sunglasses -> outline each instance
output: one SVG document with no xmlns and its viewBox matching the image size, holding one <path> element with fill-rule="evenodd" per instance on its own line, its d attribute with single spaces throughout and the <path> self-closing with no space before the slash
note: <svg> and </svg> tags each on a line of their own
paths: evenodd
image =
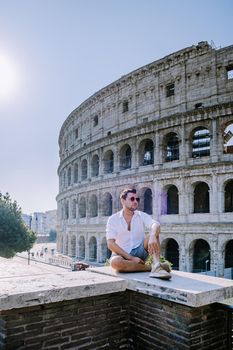
<svg viewBox="0 0 233 350">
<path fill-rule="evenodd" d="M 131 202 L 134 202 L 136 200 L 138 203 L 140 200 L 140 198 L 136 197 L 135 198 L 134 196 L 130 198 Z"/>
</svg>

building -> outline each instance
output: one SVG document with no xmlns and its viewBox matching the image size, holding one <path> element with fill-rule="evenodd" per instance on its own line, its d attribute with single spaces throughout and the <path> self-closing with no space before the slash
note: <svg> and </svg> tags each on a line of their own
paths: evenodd
<svg viewBox="0 0 233 350">
<path fill-rule="evenodd" d="M 41 212 L 34 212 L 32 215 L 22 214 L 22 218 L 25 223 L 29 228 L 37 233 L 37 235 L 42 236 L 48 236 L 51 229 L 52 230 L 56 230 L 57 222 L 57 210 L 49 210 L 51 211 Z"/>
<path fill-rule="evenodd" d="M 209 271 L 217 276 L 222 276 L 225 268 L 233 267 L 233 137 L 233 46 L 217 49 L 213 48 L 206 42 L 201 42 L 194 46 L 188 47 L 142 67 L 128 74 L 97 92 L 85 101 L 70 114 L 63 124 L 59 135 L 60 163 L 58 170 L 59 180 L 59 193 L 57 197 L 58 211 L 58 250 L 64 254 L 98 262 L 104 262 L 108 254 L 105 236 L 105 227 L 108 216 L 120 209 L 119 193 L 126 186 L 134 186 L 138 191 L 141 199 L 140 208 L 161 222 L 161 244 L 162 254 L 172 262 L 175 269 L 194 272 Z"/>
</svg>

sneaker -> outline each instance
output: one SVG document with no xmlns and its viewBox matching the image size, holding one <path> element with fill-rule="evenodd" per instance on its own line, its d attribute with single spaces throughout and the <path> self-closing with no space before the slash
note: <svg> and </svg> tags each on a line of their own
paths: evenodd
<svg viewBox="0 0 233 350">
<path fill-rule="evenodd" d="M 149 273 L 149 277 L 156 278 L 165 279 L 167 280 L 171 278 L 171 274 L 164 269 L 162 267 L 160 263 L 156 264 L 158 265 L 153 266 L 150 275 Z"/>
<path fill-rule="evenodd" d="M 171 270 L 171 266 L 169 262 L 167 261 L 163 261 L 165 262 L 160 262 L 160 266 L 163 267 L 161 268 L 170 273 L 172 269 Z"/>
</svg>

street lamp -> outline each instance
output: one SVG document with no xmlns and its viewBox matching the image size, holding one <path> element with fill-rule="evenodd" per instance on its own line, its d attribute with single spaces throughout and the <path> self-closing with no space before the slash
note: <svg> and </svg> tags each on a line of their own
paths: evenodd
<svg viewBox="0 0 233 350">
<path fill-rule="evenodd" d="M 209 261 L 210 260 L 206 260 L 205 263 L 206 274 L 207 276 L 207 265 Z"/>
</svg>

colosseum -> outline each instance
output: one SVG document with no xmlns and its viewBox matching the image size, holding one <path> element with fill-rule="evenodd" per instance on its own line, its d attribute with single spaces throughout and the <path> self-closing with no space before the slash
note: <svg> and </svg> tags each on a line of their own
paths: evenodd
<svg viewBox="0 0 233 350">
<path fill-rule="evenodd" d="M 217 49 L 205 42 L 200 43 L 181 50 L 142 67 L 122 77 L 94 94 L 86 100 L 69 115 L 61 127 L 59 138 L 60 164 L 58 169 L 59 183 L 59 193 L 57 197 L 58 211 L 58 251 L 66 255 L 98 264 L 104 262 L 109 255 L 105 235 L 105 227 L 108 216 L 121 209 L 119 194 L 125 186 L 134 186 L 140 194 L 140 209 L 151 215 L 161 223 L 161 246 L 162 254 L 173 263 L 173 268 L 185 271 L 205 273 L 232 278 L 233 256 L 233 84 L 233 46 Z"/>
</svg>

